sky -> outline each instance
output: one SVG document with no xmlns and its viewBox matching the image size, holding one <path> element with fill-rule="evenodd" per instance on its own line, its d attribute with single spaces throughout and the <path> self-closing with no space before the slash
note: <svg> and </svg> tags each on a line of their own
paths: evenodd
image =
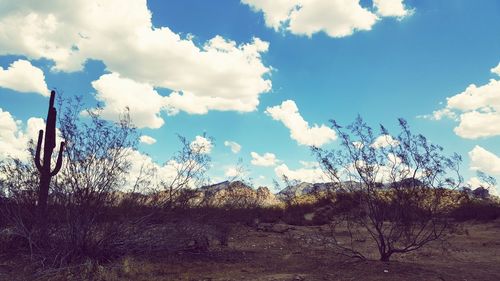
<svg viewBox="0 0 500 281">
<path fill-rule="evenodd" d="M 326 149 L 339 146 L 337 135 L 330 127 L 330 118 L 347 125 L 360 115 L 373 127 L 383 124 L 397 134 L 397 118 L 406 118 L 412 130 L 445 147 L 445 153 L 457 152 L 463 156 L 462 173 L 468 182 L 478 186 L 477 169 L 500 179 L 500 9 L 500 2 L 495 0 L 470 1 L 464 0 L 222 0 L 214 1 L 192 0 L 138 0 L 14 1 L 0 0 L 0 160 L 9 157 L 27 158 L 24 145 L 43 126 L 50 89 L 65 97 L 82 96 L 89 110 L 99 102 L 104 105 L 103 118 L 115 121 L 127 106 L 142 138 L 133 161 L 148 161 L 168 172 L 174 163 L 168 159 L 180 148 L 177 133 L 196 143 L 209 144 L 206 153 L 212 157 L 212 166 L 208 173 L 214 182 L 234 177 L 241 158 L 245 178 L 251 178 L 255 186 L 268 185 L 283 175 L 300 181 L 319 182 L 325 179 L 309 149 L 312 144 Z"/>
</svg>

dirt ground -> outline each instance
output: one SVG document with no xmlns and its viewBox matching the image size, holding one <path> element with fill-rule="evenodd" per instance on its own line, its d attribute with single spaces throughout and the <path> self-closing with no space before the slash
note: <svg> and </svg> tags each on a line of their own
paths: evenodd
<svg viewBox="0 0 500 281">
<path fill-rule="evenodd" d="M 71 276 L 57 272 L 27 277 L 26 273 L 12 270 L 18 266 L 7 263 L 0 264 L 0 280 L 145 280 L 332 280 L 362 280 L 469 281 L 500 281 L 500 220 L 488 223 L 468 223 L 450 237 L 449 244 L 436 243 L 418 251 L 393 257 L 391 262 L 347 260 L 333 251 L 324 235 L 326 231 L 324 227 L 289 226 L 276 232 L 257 229 L 245 226 L 236 227 L 231 234 L 228 247 L 216 247 L 208 254 L 180 253 L 173 256 L 153 257 L 126 257 L 118 261 L 97 268 L 98 275 L 86 275 L 82 273 L 78 276 Z M 375 252 L 371 258 L 376 258 Z"/>
</svg>

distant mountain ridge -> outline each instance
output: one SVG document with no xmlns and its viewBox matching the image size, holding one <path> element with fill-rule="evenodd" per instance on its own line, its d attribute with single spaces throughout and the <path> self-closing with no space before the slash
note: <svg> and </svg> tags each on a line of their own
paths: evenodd
<svg viewBox="0 0 500 281">
<path fill-rule="evenodd" d="M 320 193 L 329 191 L 333 191 L 336 185 L 333 183 L 312 183 L 302 182 L 295 185 L 288 186 L 277 193 L 277 197 L 293 197 Z"/>
<path fill-rule="evenodd" d="M 259 206 L 264 207 L 274 206 L 289 202 L 292 199 L 310 200 L 317 195 L 325 195 L 325 193 L 346 190 L 346 188 L 350 190 L 362 189 L 362 183 L 353 181 L 345 181 L 340 184 L 331 182 L 315 183 L 301 182 L 294 185 L 289 185 L 276 193 L 272 193 L 269 188 L 262 186 L 255 189 L 245 182 L 239 181 L 223 181 L 214 184 L 203 186 L 199 188 L 190 190 L 191 194 L 190 204 L 217 207 L 240 208 L 255 207 Z M 402 181 L 390 184 L 379 184 L 381 189 L 389 188 L 392 186 L 403 186 L 422 185 L 422 182 L 415 180 L 402 180 Z"/>
<path fill-rule="evenodd" d="M 260 206 L 271 206 L 279 203 L 279 201 L 275 195 L 266 187 L 260 187 L 256 189 L 253 188 L 241 181 L 236 181 L 232 182 L 226 181 L 202 187 L 197 190 L 203 198 L 201 200 L 206 204 L 213 206 L 226 206 L 237 207 Z"/>
</svg>

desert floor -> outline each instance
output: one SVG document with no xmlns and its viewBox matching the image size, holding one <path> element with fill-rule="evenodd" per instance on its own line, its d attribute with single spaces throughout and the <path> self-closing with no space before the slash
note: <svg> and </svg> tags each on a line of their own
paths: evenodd
<svg viewBox="0 0 500 281">
<path fill-rule="evenodd" d="M 433 280 L 480 281 L 500 281 L 500 220 L 487 223 L 466 223 L 450 236 L 449 243 L 434 243 L 420 250 L 402 255 L 394 256 L 391 262 L 376 261 L 376 252 L 370 257 L 375 260 L 365 261 L 349 260 L 335 253 L 328 238 L 326 227 L 312 226 L 281 226 L 278 231 L 268 230 L 258 230 L 252 227 L 240 226 L 234 227 L 227 247 L 214 246 L 210 253 L 199 254 L 185 252 L 167 256 L 126 257 L 90 270 L 98 274 L 86 275 L 85 267 L 78 269 L 80 273 L 76 275 L 70 275 L 57 271 L 34 275 L 18 263 L 4 259 L 0 264 L 0 280 L 162 280 L 387 280 L 402 280 L 429 281 Z M 366 243 L 368 249 L 370 241 L 360 242 L 360 244 Z"/>
</svg>

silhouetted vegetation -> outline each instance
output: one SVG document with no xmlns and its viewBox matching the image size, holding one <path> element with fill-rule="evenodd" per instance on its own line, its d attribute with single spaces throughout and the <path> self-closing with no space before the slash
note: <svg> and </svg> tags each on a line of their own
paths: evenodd
<svg viewBox="0 0 500 281">
<path fill-rule="evenodd" d="M 62 159 L 65 143 L 61 141 L 55 167 L 51 168 L 52 153 L 56 145 L 56 124 L 57 112 L 54 106 L 55 98 L 55 91 L 51 91 L 49 106 L 46 122 L 45 131 L 45 138 L 43 143 L 44 130 L 40 130 L 39 132 L 35 155 L 35 165 L 40 175 L 40 178 L 38 192 L 38 199 L 37 203 L 38 207 L 38 221 L 40 225 L 41 235 L 41 240 L 45 240 L 47 227 L 46 223 L 47 217 L 47 204 L 50 181 L 60 170 L 62 166 Z M 43 158 L 41 158 L 42 148 L 43 144 Z"/>
<path fill-rule="evenodd" d="M 382 126 L 379 135 L 374 134 L 373 130 L 359 117 L 345 129 L 332 120 L 332 126 L 338 132 L 341 142 L 341 148 L 329 151 L 313 148 L 315 155 L 332 182 L 338 183 L 338 188 L 346 191 L 354 195 L 349 204 L 360 206 L 355 208 L 347 208 L 343 215 L 332 217 L 333 237 L 337 228 L 349 232 L 349 241 L 339 241 L 339 250 L 354 257 L 365 258 L 355 241 L 357 236 L 362 235 L 360 229 L 366 232 L 366 236 L 375 241 L 382 261 L 388 261 L 393 254 L 409 252 L 419 249 L 432 241 L 442 239 L 451 225 L 447 215 L 453 207 L 454 200 L 452 191 L 458 189 L 462 182 L 458 169 L 461 158 L 457 155 L 450 157 L 443 155 L 443 148 L 431 143 L 423 135 L 413 135 L 404 119 L 398 120 L 402 131 L 396 136 L 391 136 L 386 128 Z"/>
<path fill-rule="evenodd" d="M 380 260 L 388 261 L 392 255 L 417 250 L 434 241 L 444 239 L 455 223 L 469 220 L 488 221 L 500 218 L 500 207 L 485 187 L 460 189 L 462 182 L 458 169 L 460 156 L 444 156 L 442 148 L 430 142 L 423 136 L 412 134 L 406 122 L 400 119 L 401 133 L 392 137 L 383 126 L 378 136 L 359 118 L 346 129 L 333 122 L 341 140 L 341 149 L 330 151 L 312 148 L 323 169 L 330 177 L 330 183 L 306 184 L 284 178 L 285 187 L 275 198 L 267 188 L 252 189 L 248 181 L 233 180 L 211 185 L 206 173 L 212 162 L 204 146 L 193 146 L 186 138 L 180 136 L 180 149 L 167 164 L 175 163 L 173 176 L 165 177 L 154 165 L 144 164 L 137 173 L 131 174 L 132 164 L 130 156 L 136 149 L 137 134 L 126 110 L 116 123 L 101 119 L 101 107 L 85 112 L 80 98 L 60 102 L 59 130 L 51 97 L 44 153 L 41 155 L 42 139 L 41 134 L 36 145 L 31 142 L 28 148 L 35 162 L 9 159 L 0 163 L 0 248 L 3 253 L 29 262 L 37 269 L 60 268 L 91 263 L 85 278 L 91 279 L 97 265 L 111 262 L 126 256 L 140 257 L 167 256 L 183 253 L 208 254 L 212 251 L 221 251 L 228 248 L 234 233 L 243 228 L 283 235 L 283 239 L 293 239 L 293 234 L 286 234 L 295 227 L 316 227 L 329 230 L 318 238 L 333 251 L 348 257 L 366 258 L 366 245 L 376 246 Z M 57 157 L 51 157 L 57 135 L 64 142 Z M 492 180 L 483 174 L 484 181 Z M 55 169 L 49 169 L 55 160 Z"/>
</svg>

